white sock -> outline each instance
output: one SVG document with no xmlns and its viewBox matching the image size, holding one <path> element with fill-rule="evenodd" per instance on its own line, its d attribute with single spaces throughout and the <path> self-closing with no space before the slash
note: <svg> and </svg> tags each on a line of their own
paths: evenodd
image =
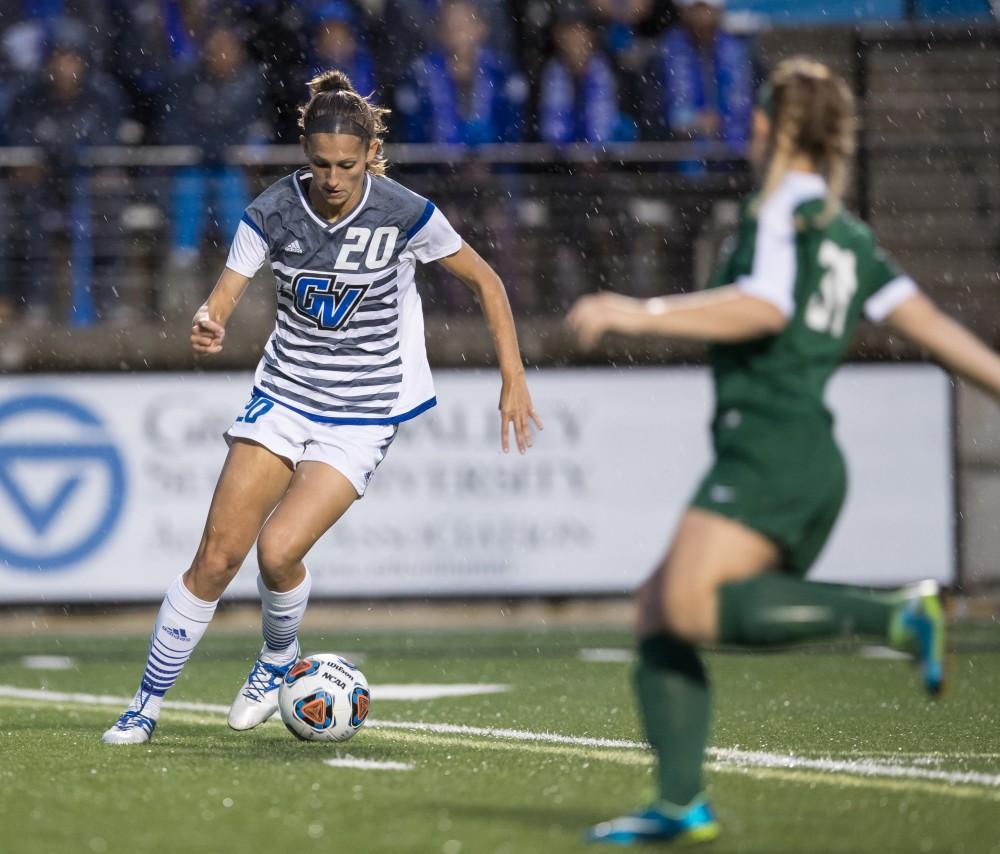
<svg viewBox="0 0 1000 854">
<path fill-rule="evenodd" d="M 172 687 L 197 644 L 204 634 L 215 612 L 219 600 L 208 602 L 200 599 L 188 590 L 183 581 L 182 576 L 178 576 L 168 589 L 158 614 L 151 637 L 147 661 L 141 684 L 129 708 L 156 720 L 165 692 Z"/>
<path fill-rule="evenodd" d="M 287 592 L 277 592 L 269 590 L 264 583 L 262 576 L 258 575 L 257 585 L 262 601 L 262 626 L 264 642 L 260 657 L 266 663 L 280 665 L 287 664 L 294 660 L 297 650 L 297 632 L 306 609 L 311 588 L 311 576 L 306 568 L 305 576 L 299 585 Z"/>
</svg>

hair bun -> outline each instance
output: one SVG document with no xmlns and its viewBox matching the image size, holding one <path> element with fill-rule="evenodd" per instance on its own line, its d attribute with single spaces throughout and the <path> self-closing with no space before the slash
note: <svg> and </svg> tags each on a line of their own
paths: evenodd
<svg viewBox="0 0 1000 854">
<path fill-rule="evenodd" d="M 353 93 L 357 93 L 347 75 L 341 71 L 332 69 L 318 75 L 308 82 L 310 91 L 313 96 L 326 92 L 336 92 L 343 91 Z"/>
</svg>

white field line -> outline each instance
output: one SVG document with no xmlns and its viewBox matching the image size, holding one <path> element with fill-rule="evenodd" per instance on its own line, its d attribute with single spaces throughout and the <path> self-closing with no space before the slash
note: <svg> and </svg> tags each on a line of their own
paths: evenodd
<svg viewBox="0 0 1000 854">
<path fill-rule="evenodd" d="M 323 760 L 325 765 L 336 767 L 341 767 L 364 770 L 381 770 L 404 771 L 414 770 L 415 765 L 408 763 L 389 761 L 379 761 L 347 757 L 342 758 L 335 758 Z"/>
<path fill-rule="evenodd" d="M 910 655 L 888 647 L 875 645 L 876 646 L 864 646 L 860 648 L 859 653 L 860 657 L 868 659 L 879 660 L 904 660 L 908 661 L 913 659 Z"/>
<path fill-rule="evenodd" d="M 1000 789 L 1000 775 L 978 772 L 944 771 L 886 762 L 863 757 L 854 759 L 810 758 L 795 755 L 727 748 L 708 748 L 708 757 L 718 770 L 730 769 L 737 770 L 772 769 L 784 771 L 815 771 L 833 774 L 976 786 Z M 624 750 L 643 750 L 649 748 L 645 743 L 633 740 L 578 737 L 544 732 L 423 722 L 369 720 L 367 726 L 373 728 L 468 736 L 522 742 Z M 131 698 L 25 689 L 9 686 L 0 686 L 0 697 L 62 702 L 90 705 L 122 706 L 130 702 Z M 228 714 L 228 706 L 212 704 L 166 701 L 163 707 L 187 711 Z"/>
<path fill-rule="evenodd" d="M 389 684 L 371 687 L 372 699 L 380 701 L 414 701 L 502 693 L 509 690 L 509 686 L 501 684 L 471 684 Z M 0 686 L 0 696 L 5 696 L 100 705 L 127 705 L 132 699 L 115 696 L 64 693 L 15 688 L 11 686 Z M 176 701 L 166 701 L 165 707 L 199 712 L 228 713 L 228 707 L 222 705 Z"/>
<path fill-rule="evenodd" d="M 460 735 L 527 742 L 600 748 L 640 750 L 648 749 L 648 745 L 643 742 L 629 740 L 568 736 L 546 732 L 537 732 L 513 729 L 421 722 L 411 722 L 378 720 L 367 722 L 370 727 L 454 735 Z"/>
<path fill-rule="evenodd" d="M 76 664 L 75 659 L 66 656 L 48 655 L 27 655 L 20 659 L 21 666 L 27 669 L 44 670 L 63 670 L 72 669 Z"/>
<path fill-rule="evenodd" d="M 733 766 L 751 768 L 800 769 L 885 778 L 900 778 L 1000 788 L 1000 774 L 987 774 L 979 772 L 943 771 L 905 765 L 893 764 L 867 758 L 845 760 L 820 758 L 815 759 L 765 752 L 748 751 L 726 748 L 713 748 L 708 751 L 714 760 Z"/>
<path fill-rule="evenodd" d="M 635 653 L 633 649 L 615 648 L 582 648 L 578 654 L 578 658 L 583 661 L 593 663 L 610 663 L 631 662 L 635 660 Z"/>
<path fill-rule="evenodd" d="M 978 772 L 950 772 L 882 762 L 864 758 L 841 760 L 826 758 L 808 758 L 794 755 L 742 750 L 731 748 L 709 748 L 707 754 L 719 766 L 747 768 L 803 769 L 864 776 L 931 780 L 957 784 L 966 784 L 1000 788 L 1000 774 L 986 774 Z M 518 730 L 416 722 L 372 721 L 369 725 L 376 727 L 546 743 L 605 748 L 632 749 L 647 749 L 648 745 L 639 741 L 577 737 Z"/>
<path fill-rule="evenodd" d="M 734 774 L 760 780 L 860 788 L 909 794 L 924 793 L 935 796 L 1000 802 L 1000 790 L 967 785 L 958 785 L 941 782 L 856 776 L 849 774 L 790 769 L 764 768 L 731 765 L 725 762 L 708 762 L 707 768 L 715 773 Z M 550 759 L 554 754 L 583 762 L 583 768 L 594 762 L 608 762 L 630 766 L 651 767 L 655 762 L 650 750 L 603 749 L 564 745 L 520 742 L 500 739 L 471 741 L 466 737 L 396 730 L 393 738 L 405 743 L 460 749 L 474 745 L 476 750 L 500 750 L 516 752 L 538 753 Z"/>
<path fill-rule="evenodd" d="M 510 686 L 502 684 L 471 684 L 427 684 L 375 685 L 370 688 L 372 701 L 399 700 L 427 700 L 444 698 L 502 693 L 509 691 Z"/>
<path fill-rule="evenodd" d="M 736 774 L 758 780 L 788 782 L 800 785 L 831 785 L 837 787 L 848 787 L 896 792 L 908 795 L 922 793 L 938 797 L 980 800 L 1000 802 L 1000 791 L 995 789 L 931 781 L 858 776 L 850 774 L 768 768 L 728 766 L 709 762 L 706 767 L 711 771 Z"/>
<path fill-rule="evenodd" d="M 821 754 L 816 752 L 817 756 L 821 755 L 828 756 L 832 755 L 848 757 L 852 756 L 872 758 L 905 759 L 912 761 L 918 759 L 940 761 L 949 759 L 1000 760 L 1000 753 L 996 752 L 961 751 L 884 751 L 870 750 L 862 751 L 854 750 L 852 751 L 835 751 Z"/>
</svg>

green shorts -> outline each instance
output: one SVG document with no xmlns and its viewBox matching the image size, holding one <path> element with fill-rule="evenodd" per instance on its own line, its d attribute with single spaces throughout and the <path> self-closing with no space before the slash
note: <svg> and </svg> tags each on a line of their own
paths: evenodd
<svg viewBox="0 0 1000 854">
<path fill-rule="evenodd" d="M 774 542 L 782 550 L 782 569 L 801 575 L 806 574 L 824 547 L 838 516 L 846 495 L 847 475 L 843 457 L 834 439 L 829 424 L 811 420 L 799 423 L 743 418 L 736 424 L 717 426 L 714 431 L 716 458 L 697 490 L 690 505 L 733 519 L 762 534 Z"/>
</svg>

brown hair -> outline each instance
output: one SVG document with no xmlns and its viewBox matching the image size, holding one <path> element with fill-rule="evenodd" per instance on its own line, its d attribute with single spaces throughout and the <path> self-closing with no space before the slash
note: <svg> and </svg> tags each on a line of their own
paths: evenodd
<svg viewBox="0 0 1000 854">
<path fill-rule="evenodd" d="M 356 91 L 347 75 L 338 70 L 328 70 L 318 75 L 308 82 L 310 97 L 308 102 L 300 107 L 298 125 L 306 136 L 315 125 L 333 127 L 332 123 L 341 123 L 365 141 L 366 147 L 373 139 L 379 143 L 375 158 L 367 162 L 367 171 L 377 175 L 384 175 L 387 167 L 382 138 L 386 130 L 385 117 L 390 113 L 388 109 L 372 104 L 367 97 L 361 95 Z"/>
<path fill-rule="evenodd" d="M 791 159 L 797 154 L 807 155 L 825 175 L 828 183 L 828 193 L 820 221 L 828 222 L 839 209 L 847 182 L 849 167 L 855 148 L 856 120 L 854 97 L 845 81 L 820 62 L 803 57 L 793 57 L 779 63 L 769 78 L 770 116 L 769 156 L 761 196 L 762 201 L 774 191 L 788 170 Z"/>
</svg>

